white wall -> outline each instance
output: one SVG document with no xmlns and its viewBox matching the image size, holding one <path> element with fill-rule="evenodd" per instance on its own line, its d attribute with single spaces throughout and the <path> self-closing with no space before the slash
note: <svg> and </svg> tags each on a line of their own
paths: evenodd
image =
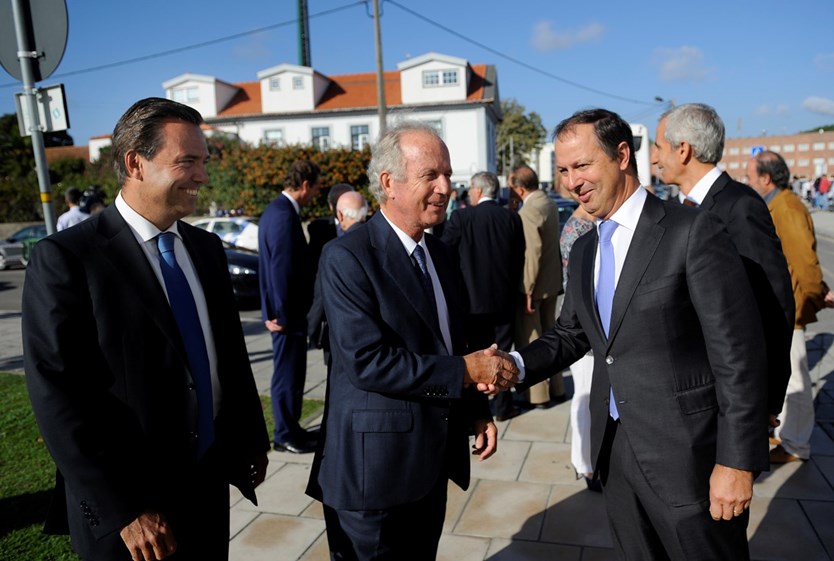
<svg viewBox="0 0 834 561">
<path fill-rule="evenodd" d="M 447 101 L 462 101 L 466 99 L 468 78 L 467 66 L 455 64 L 444 60 L 433 60 L 405 69 L 401 71 L 401 87 L 402 103 L 407 104 L 417 104 Z M 442 78 L 442 71 L 456 69 L 458 73 L 458 85 L 439 85 L 428 87 L 423 87 L 423 75 L 424 71 L 436 70 L 440 72 Z"/>
</svg>

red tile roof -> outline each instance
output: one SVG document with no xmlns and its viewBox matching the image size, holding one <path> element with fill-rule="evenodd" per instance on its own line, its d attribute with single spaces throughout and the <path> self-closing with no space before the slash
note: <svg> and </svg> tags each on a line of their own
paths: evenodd
<svg viewBox="0 0 834 561">
<path fill-rule="evenodd" d="M 314 110 L 329 110 L 371 108 L 377 106 L 376 72 L 328 76 L 330 84 Z M 240 90 L 219 113 L 219 117 L 238 115 L 254 115 L 262 113 L 260 81 L 233 84 Z M 467 101 L 477 101 L 483 99 L 485 88 L 485 78 L 487 71 L 487 64 L 471 65 L 472 70 L 467 95 Z M 400 71 L 386 71 L 384 77 L 386 104 L 390 106 L 402 105 Z"/>
</svg>

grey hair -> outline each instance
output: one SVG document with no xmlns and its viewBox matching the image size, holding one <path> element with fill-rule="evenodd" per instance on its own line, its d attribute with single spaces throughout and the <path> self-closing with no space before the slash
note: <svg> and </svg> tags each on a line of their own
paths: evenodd
<svg viewBox="0 0 834 561">
<path fill-rule="evenodd" d="M 372 154 L 367 173 L 369 180 L 369 191 L 377 200 L 381 204 L 385 203 L 387 199 L 379 180 L 379 176 L 383 171 L 387 171 L 398 181 L 405 181 L 405 163 L 400 146 L 401 139 L 406 133 L 419 132 L 428 134 L 443 142 L 435 128 L 428 124 L 412 120 L 404 120 L 389 128 L 372 149 Z"/>
<path fill-rule="evenodd" d="M 494 173 L 486 171 L 476 173 L 472 176 L 470 181 L 472 189 L 473 188 L 481 189 L 483 197 L 496 198 L 500 187 L 499 181 L 497 177 Z"/>
<path fill-rule="evenodd" d="M 359 192 L 351 192 L 351 194 L 345 193 L 337 200 L 337 212 L 341 212 L 345 217 L 355 221 L 361 221 L 366 218 L 368 211 L 368 204 L 364 197 Z M 360 201 L 361 200 L 361 206 L 356 206 L 356 203 Z"/>
<path fill-rule="evenodd" d="M 687 142 L 692 146 L 696 160 L 702 163 L 716 164 L 722 159 L 725 136 L 725 128 L 723 122 L 714 109 L 706 104 L 693 103 L 680 105 L 666 112 L 661 116 L 661 120 L 666 118 L 666 125 L 665 138 L 674 147 L 679 146 L 681 142 Z"/>
</svg>

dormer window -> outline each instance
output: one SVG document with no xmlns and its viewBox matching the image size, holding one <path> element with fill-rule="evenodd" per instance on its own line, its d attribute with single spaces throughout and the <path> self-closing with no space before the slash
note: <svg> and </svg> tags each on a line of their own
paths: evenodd
<svg viewBox="0 0 834 561">
<path fill-rule="evenodd" d="M 280 78 L 278 77 L 274 77 L 270 79 L 269 86 L 271 91 L 279 91 L 281 90 L 280 83 Z"/>
<path fill-rule="evenodd" d="M 177 88 L 173 90 L 172 95 L 173 100 L 182 103 L 195 103 L 199 102 L 199 95 L 197 87 L 186 87 L 182 88 Z"/>
<path fill-rule="evenodd" d="M 294 76 L 292 82 L 294 91 L 295 90 L 299 90 L 304 89 L 304 84 L 303 77 L 299 76 Z"/>
<path fill-rule="evenodd" d="M 453 86 L 458 84 L 458 69 L 446 69 L 444 70 L 427 70 L 422 72 L 423 82 L 423 87 Z"/>
</svg>

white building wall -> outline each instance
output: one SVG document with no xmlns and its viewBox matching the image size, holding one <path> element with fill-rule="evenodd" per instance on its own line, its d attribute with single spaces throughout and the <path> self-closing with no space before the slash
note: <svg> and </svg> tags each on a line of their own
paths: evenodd
<svg viewBox="0 0 834 561">
<path fill-rule="evenodd" d="M 441 60 L 433 60 L 401 71 L 401 92 L 403 104 L 416 104 L 449 101 L 462 101 L 466 99 L 468 77 L 466 65 L 455 64 Z M 423 76 L 425 71 L 437 71 L 442 75 L 442 70 L 458 70 L 458 83 L 454 85 L 440 85 L 424 87 L 423 82 Z"/>
<path fill-rule="evenodd" d="M 90 162 L 95 162 L 99 160 L 101 151 L 102 149 L 111 145 L 112 141 L 112 137 L 104 137 L 100 138 L 90 138 L 88 142 L 88 149 Z"/>
<path fill-rule="evenodd" d="M 306 111 L 312 111 L 315 105 L 314 84 L 314 74 L 311 68 L 285 64 L 259 72 L 257 76 L 260 81 L 262 105 L 262 113 L 286 113 Z M 280 78 L 280 90 L 271 90 L 270 85 L 270 80 L 275 77 Z M 301 79 L 303 87 L 299 89 L 294 88 L 294 82 L 297 77 Z"/>
<path fill-rule="evenodd" d="M 167 99 L 174 99 L 186 104 L 200 112 L 205 119 L 216 116 L 219 110 L 218 105 L 218 97 L 225 97 L 228 92 L 224 89 L 218 94 L 218 83 L 215 77 L 192 74 L 185 74 L 163 83 Z M 189 98 L 185 99 L 178 97 L 179 93 L 185 93 L 187 90 Z"/>
</svg>

